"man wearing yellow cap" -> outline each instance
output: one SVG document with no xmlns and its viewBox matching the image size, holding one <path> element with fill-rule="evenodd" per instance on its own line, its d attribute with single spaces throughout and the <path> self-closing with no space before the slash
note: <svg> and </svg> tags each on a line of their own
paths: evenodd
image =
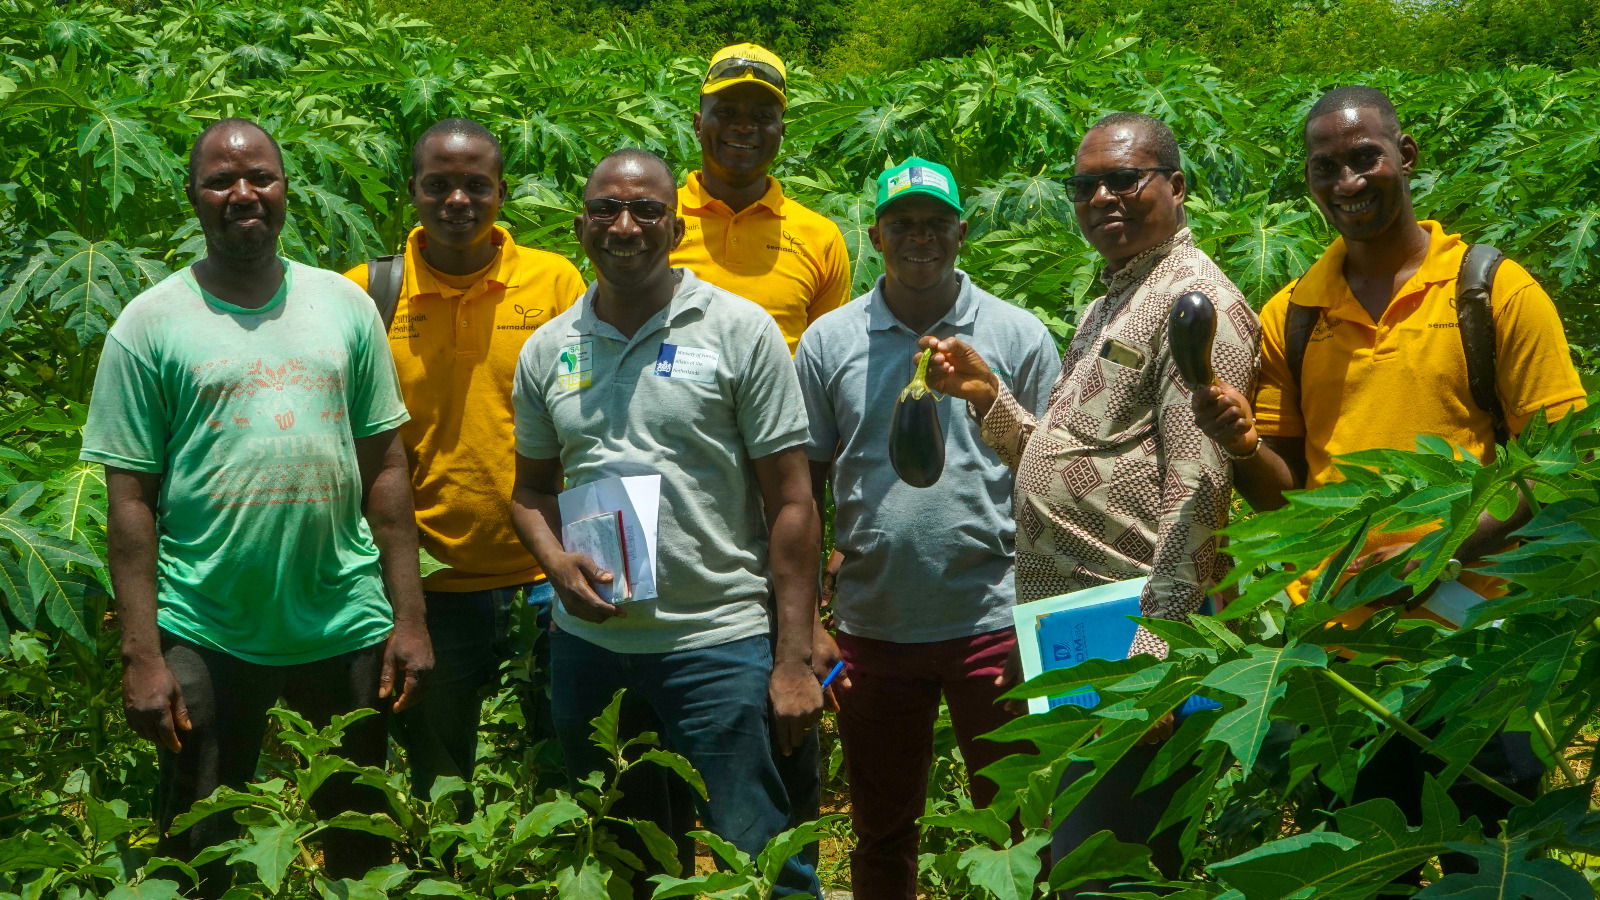
<svg viewBox="0 0 1600 900">
<path fill-rule="evenodd" d="M 686 231 L 670 259 L 672 266 L 690 268 L 700 279 L 758 303 L 773 315 L 792 354 L 809 324 L 850 298 L 851 268 L 843 236 L 834 222 L 784 195 L 779 181 L 767 174 L 779 150 L 785 129 L 787 71 L 782 59 L 759 45 L 744 42 L 723 48 L 711 58 L 692 124 L 702 148 L 702 169 L 691 172 L 678 193 L 679 212 Z M 816 818 L 820 796 L 815 730 L 800 748 L 775 758 L 790 799 L 793 824 Z M 819 653 L 812 662 L 822 676 L 838 657 Z M 808 860 L 815 862 L 815 845 L 808 850 Z"/>
<path fill-rule="evenodd" d="M 784 195 L 780 183 L 767 173 L 780 148 L 785 128 L 786 68 L 779 57 L 755 43 L 727 46 L 712 57 L 701 91 L 700 106 L 692 121 L 702 149 L 702 169 L 691 173 L 677 195 L 686 235 L 671 257 L 671 265 L 687 267 L 705 281 L 757 302 L 774 316 L 792 353 L 808 324 L 850 298 L 851 270 L 841 230 L 830 220 Z"/>
</svg>

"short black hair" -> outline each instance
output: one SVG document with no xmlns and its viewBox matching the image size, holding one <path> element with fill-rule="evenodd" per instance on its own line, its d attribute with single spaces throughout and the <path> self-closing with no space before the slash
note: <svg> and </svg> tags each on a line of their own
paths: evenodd
<svg viewBox="0 0 1600 900">
<path fill-rule="evenodd" d="M 422 133 L 413 145 L 412 154 L 412 172 L 413 176 L 420 168 L 421 151 L 425 142 L 436 136 L 457 136 L 485 141 L 491 146 L 493 159 L 498 176 L 504 176 L 504 159 L 499 140 L 484 126 L 479 122 L 466 118 L 454 117 L 444 119 L 431 126 Z"/>
<path fill-rule="evenodd" d="M 242 117 L 227 117 L 212 123 L 203 129 L 193 142 L 188 158 L 187 169 L 188 183 L 193 186 L 198 165 L 200 149 L 208 137 L 215 132 L 245 128 L 255 129 L 267 139 L 276 157 L 281 171 L 285 168 L 282 151 L 275 139 L 258 123 Z"/>
<path fill-rule="evenodd" d="M 658 167 L 664 174 L 668 184 L 672 189 L 672 195 L 667 202 L 676 209 L 676 176 L 670 165 L 660 156 L 650 151 L 638 148 L 622 148 L 610 153 L 597 164 L 586 181 L 584 194 L 587 195 L 588 183 L 593 181 L 594 173 L 607 164 L 616 161 L 633 161 L 647 167 Z"/>
<path fill-rule="evenodd" d="M 1403 132 L 1393 103 L 1382 91 L 1363 85 L 1351 85 L 1337 88 L 1326 93 L 1312 105 L 1306 116 L 1305 125 L 1322 116 L 1347 110 L 1372 110 L 1378 113 L 1381 121 L 1390 132 L 1391 137 L 1398 139 Z"/>
<path fill-rule="evenodd" d="M 1128 126 L 1140 129 L 1149 142 L 1148 149 L 1153 152 L 1159 166 L 1181 171 L 1181 152 L 1174 133 L 1168 125 L 1159 119 L 1146 114 L 1134 112 L 1116 112 L 1105 116 L 1094 123 L 1085 133 L 1116 126 Z"/>
</svg>

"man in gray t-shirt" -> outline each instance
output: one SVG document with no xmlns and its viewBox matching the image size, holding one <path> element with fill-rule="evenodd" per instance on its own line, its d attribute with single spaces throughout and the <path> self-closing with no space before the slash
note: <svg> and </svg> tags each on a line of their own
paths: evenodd
<svg viewBox="0 0 1600 900">
<path fill-rule="evenodd" d="M 811 426 L 807 446 L 819 508 L 824 484 L 832 480 L 836 505 L 835 540 L 840 562 L 833 608 L 846 675 L 835 682 L 857 844 L 851 856 L 853 890 L 860 898 L 914 898 L 917 872 L 917 818 L 923 811 L 934 723 L 943 694 L 969 771 L 975 772 L 1014 748 L 977 739 L 1009 718 L 999 704 L 999 678 L 1016 642 L 1010 623 L 1014 598 L 1010 470 L 982 440 L 963 400 L 947 398 L 938 404 L 946 457 L 941 477 L 921 489 L 901 481 L 889 461 L 890 413 L 914 370 L 921 336 L 956 337 L 979 347 L 1018 398 L 1036 409 L 1042 406 L 1059 371 L 1059 357 L 1048 330 L 1036 317 L 979 289 L 955 265 L 966 229 L 954 179 L 944 166 L 914 157 L 880 175 L 872 244 L 884 257 L 885 274 L 870 293 L 818 319 L 800 340 L 795 358 Z M 993 799 L 994 783 L 974 776 L 973 800 L 981 806 Z"/>
<path fill-rule="evenodd" d="M 787 824 L 789 802 L 772 761 L 769 717 L 787 750 L 800 743 L 820 712 L 822 695 L 810 665 L 819 531 L 804 452 L 806 423 L 797 380 L 779 327 L 761 307 L 668 264 L 684 227 L 674 212 L 675 182 L 665 162 L 643 151 L 618 151 L 601 162 L 588 181 L 576 230 L 598 278 L 578 303 L 535 332 L 522 351 L 513 386 L 517 464 L 512 513 L 517 533 L 547 573 L 558 597 L 551 646 L 552 718 L 573 781 L 610 764 L 590 740 L 591 722 L 624 687 L 623 731 L 653 730 L 700 771 L 709 795 L 697 808 L 705 827 L 754 857 Z M 620 579 L 564 540 L 558 496 L 564 488 L 597 490 L 612 478 L 659 475 L 653 597 L 610 603 Z M 644 771 L 625 781 L 612 817 L 648 818 L 683 840 L 682 818 L 661 786 Z M 812 865 L 797 857 L 785 862 L 776 893 L 821 895 Z M 651 884 L 635 877 L 634 895 L 648 897 Z M 654 857 L 636 842 L 630 846 L 643 861 Z M 767 606 L 770 580 L 774 610 L 770 627 Z"/>
</svg>

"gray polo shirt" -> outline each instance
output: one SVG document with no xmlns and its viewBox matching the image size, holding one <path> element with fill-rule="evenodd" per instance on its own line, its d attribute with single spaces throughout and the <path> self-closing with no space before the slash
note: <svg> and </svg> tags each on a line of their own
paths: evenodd
<svg viewBox="0 0 1600 900">
<path fill-rule="evenodd" d="M 595 624 L 575 619 L 555 602 L 554 616 L 561 629 L 617 653 L 658 653 L 706 647 L 768 632 L 767 535 L 763 506 L 751 461 L 805 443 L 806 416 L 785 340 L 771 316 L 755 303 L 704 282 L 687 269 L 678 269 L 683 278 L 670 304 L 628 338 L 593 314 L 594 285 L 579 302 L 536 331 L 521 351 L 513 387 L 517 453 L 531 459 L 560 459 L 569 488 L 612 476 L 660 473 L 662 493 L 658 527 L 657 598 L 629 604 L 626 617 Z"/>
<path fill-rule="evenodd" d="M 888 459 L 889 430 L 895 399 L 913 375 L 918 335 L 896 318 L 881 295 L 882 279 L 870 293 L 819 318 L 802 336 L 795 359 L 810 421 L 807 454 L 815 462 L 834 460 L 835 543 L 843 555 L 834 610 L 840 628 L 853 636 L 915 644 L 970 636 L 1008 628 L 1015 599 L 1012 569 L 1014 524 L 1011 516 L 1012 472 L 984 442 L 963 401 L 949 396 L 938 402 L 947 455 L 943 475 L 932 487 L 918 489 L 899 481 Z M 976 348 L 1022 403 L 1041 410 L 1059 373 L 1060 357 L 1046 327 L 1034 315 L 978 289 L 960 270 L 961 290 L 952 309 L 926 333 L 942 337 L 958 336 Z"/>
</svg>

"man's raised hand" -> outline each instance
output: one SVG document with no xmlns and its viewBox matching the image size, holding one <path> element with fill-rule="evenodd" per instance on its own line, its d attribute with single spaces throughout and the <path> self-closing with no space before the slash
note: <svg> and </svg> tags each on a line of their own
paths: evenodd
<svg viewBox="0 0 1600 900">
<path fill-rule="evenodd" d="M 1249 401 L 1236 389 L 1221 381 L 1193 392 L 1191 402 L 1196 424 L 1200 430 L 1234 456 L 1246 456 L 1257 449 L 1260 437 L 1255 428 L 1255 420 Z"/>
<path fill-rule="evenodd" d="M 922 337 L 918 345 L 934 354 L 927 371 L 927 384 L 936 391 L 966 400 L 980 416 L 986 415 L 999 393 L 1000 380 L 979 353 L 967 343 L 956 338 L 939 339 L 930 335 Z"/>
</svg>

